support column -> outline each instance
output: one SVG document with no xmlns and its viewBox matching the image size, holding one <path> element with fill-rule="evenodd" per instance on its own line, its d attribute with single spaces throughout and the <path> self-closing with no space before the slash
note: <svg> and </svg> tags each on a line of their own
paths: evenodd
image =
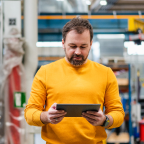
<svg viewBox="0 0 144 144">
<path fill-rule="evenodd" d="M 0 69 L 2 66 L 2 62 L 3 56 L 2 52 L 3 54 L 3 3 L 1 0 L 0 13 Z"/>
<path fill-rule="evenodd" d="M 38 61 L 38 51 L 36 45 L 36 43 L 38 39 L 38 34 L 37 17 L 37 0 L 24 0 L 24 36 L 26 41 L 25 58 L 25 62 L 26 80 L 26 88 L 27 102 L 30 96 L 31 87 L 34 75 L 35 72 L 37 67 Z M 28 140 L 27 144 L 34 144 L 34 140 L 33 127 L 27 125 L 26 128 L 27 136 L 27 140 Z"/>
</svg>

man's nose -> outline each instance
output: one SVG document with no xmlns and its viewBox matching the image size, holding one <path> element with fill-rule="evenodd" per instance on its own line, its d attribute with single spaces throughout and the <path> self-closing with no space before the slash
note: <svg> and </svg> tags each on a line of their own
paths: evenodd
<svg viewBox="0 0 144 144">
<path fill-rule="evenodd" d="M 75 53 L 75 54 L 80 55 L 81 53 L 81 52 L 80 48 L 76 48 Z"/>
</svg>

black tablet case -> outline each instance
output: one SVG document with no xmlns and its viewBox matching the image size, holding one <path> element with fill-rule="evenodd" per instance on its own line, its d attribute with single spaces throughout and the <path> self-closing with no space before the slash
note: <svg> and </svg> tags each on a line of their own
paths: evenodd
<svg viewBox="0 0 144 144">
<path fill-rule="evenodd" d="M 100 104 L 57 104 L 57 108 L 55 109 L 60 110 L 64 110 L 68 113 L 64 116 L 67 117 L 81 117 L 82 116 L 82 112 L 91 111 L 98 111 L 100 107 Z"/>
</svg>

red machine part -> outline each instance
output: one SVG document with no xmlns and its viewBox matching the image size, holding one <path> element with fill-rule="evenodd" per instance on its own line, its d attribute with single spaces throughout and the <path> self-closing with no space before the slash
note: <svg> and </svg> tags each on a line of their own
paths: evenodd
<svg viewBox="0 0 144 144">
<path fill-rule="evenodd" d="M 20 76 L 18 70 L 19 72 L 19 66 L 17 66 L 13 68 L 11 74 L 9 76 L 9 97 L 8 101 L 9 107 L 9 112 L 11 113 L 10 118 L 10 123 L 14 124 L 10 126 L 10 134 L 12 138 L 12 141 L 14 142 L 11 142 L 10 138 L 8 138 L 9 144 L 20 144 L 20 134 L 17 128 L 20 128 L 20 122 L 12 117 L 11 115 L 13 115 L 15 117 L 19 117 L 20 115 L 20 110 L 16 108 L 14 108 L 14 92 L 16 91 L 20 91 L 21 89 L 21 81 Z"/>
</svg>

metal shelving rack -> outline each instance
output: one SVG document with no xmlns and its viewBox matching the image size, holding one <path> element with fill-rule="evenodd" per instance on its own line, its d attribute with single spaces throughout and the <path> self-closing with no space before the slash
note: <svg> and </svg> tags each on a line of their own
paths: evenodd
<svg viewBox="0 0 144 144">
<path fill-rule="evenodd" d="M 127 92 L 128 94 L 128 98 L 129 112 L 129 141 L 130 139 L 129 143 L 132 144 L 132 127 L 131 112 L 131 65 L 129 64 L 107 64 L 106 66 L 110 67 L 113 71 L 123 70 L 123 69 L 128 71 L 128 88 L 127 86 L 128 90 Z"/>
</svg>

